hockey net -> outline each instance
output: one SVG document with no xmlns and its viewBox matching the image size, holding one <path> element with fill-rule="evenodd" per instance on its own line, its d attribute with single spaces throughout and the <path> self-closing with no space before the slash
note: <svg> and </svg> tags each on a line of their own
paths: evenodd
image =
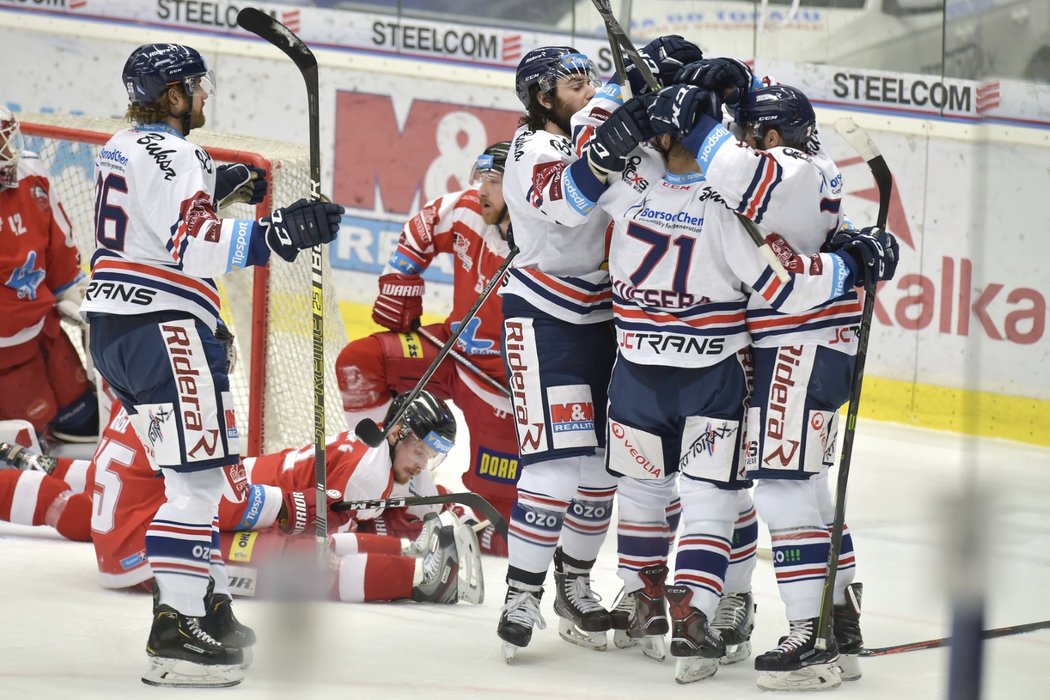
<svg viewBox="0 0 1050 700">
<path fill-rule="evenodd" d="M 267 268 L 246 268 L 216 279 L 222 299 L 222 316 L 234 334 L 239 358 L 230 378 L 245 456 L 305 445 L 313 440 L 313 397 L 311 287 L 310 254 L 304 253 L 291 265 L 274 257 Z M 94 251 L 94 165 L 97 152 L 113 133 L 128 126 L 126 121 L 65 115 L 18 114 L 27 149 L 40 155 L 48 170 L 51 184 L 69 218 L 85 272 Z M 267 199 L 257 207 L 236 204 L 219 213 L 224 217 L 254 219 L 309 195 L 309 165 L 306 147 L 204 130 L 194 130 L 189 139 L 206 148 L 216 163 L 245 162 L 267 170 L 271 181 Z M 332 288 L 330 262 L 324 255 L 325 285 L 325 399 L 326 433 L 331 434 L 347 429 L 334 373 L 334 361 L 347 339 Z"/>
</svg>

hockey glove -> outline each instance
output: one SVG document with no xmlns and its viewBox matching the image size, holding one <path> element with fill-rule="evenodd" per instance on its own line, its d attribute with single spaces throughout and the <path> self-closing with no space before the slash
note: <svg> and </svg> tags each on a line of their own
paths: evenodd
<svg viewBox="0 0 1050 700">
<path fill-rule="evenodd" d="M 675 85 L 659 91 L 649 108 L 649 117 L 653 131 L 657 134 L 669 134 L 677 138 L 683 138 L 705 114 L 720 123 L 722 118 L 722 103 L 718 95 L 714 92 L 686 85 Z"/>
<path fill-rule="evenodd" d="M 268 189 L 268 184 L 265 171 L 257 167 L 241 163 L 221 165 L 217 168 L 216 175 L 215 198 L 218 209 L 237 203 L 245 203 L 253 205 L 261 203 L 265 197 Z"/>
<path fill-rule="evenodd" d="M 288 262 L 294 262 L 300 250 L 332 242 L 336 237 L 344 210 L 342 206 L 325 202 L 309 202 L 303 198 L 289 206 L 275 210 L 270 216 L 261 218 L 258 223 L 263 229 L 266 243 L 273 251 Z"/>
<path fill-rule="evenodd" d="M 691 42 L 678 35 L 666 35 L 654 39 L 639 51 L 657 82 L 663 87 L 676 82 L 675 75 L 686 65 L 703 59 L 701 49 Z M 624 58 L 627 75 L 633 94 L 641 95 L 651 91 L 638 69 L 630 59 Z"/>
<path fill-rule="evenodd" d="M 740 97 L 752 89 L 754 78 L 751 69 L 743 62 L 730 58 L 710 58 L 691 63 L 680 70 L 674 78 L 674 83 L 685 83 L 714 92 L 721 96 L 732 111 L 739 102 Z"/>
<path fill-rule="evenodd" d="M 277 519 L 278 529 L 284 534 L 291 537 L 301 534 L 316 526 L 317 519 L 316 508 L 316 488 L 305 491 L 284 492 L 282 506 Z M 327 516 L 328 531 L 337 530 L 352 519 L 352 511 L 335 512 L 329 508 Z M 342 493 L 336 490 L 328 490 L 326 502 L 328 506 L 342 500 Z"/>
<path fill-rule="evenodd" d="M 841 229 L 835 233 L 827 243 L 828 252 L 838 253 L 847 258 L 847 264 L 854 274 L 856 286 L 864 286 L 868 279 L 875 283 L 892 279 L 895 273 L 899 256 L 899 245 L 894 235 L 876 227 L 869 227 L 859 230 Z"/>
<path fill-rule="evenodd" d="M 373 321 L 386 328 L 399 332 L 407 332 L 412 328 L 414 322 L 422 315 L 422 297 L 426 286 L 420 276 L 391 273 L 379 277 L 379 295 L 375 301 L 372 313 Z"/>
<path fill-rule="evenodd" d="M 80 306 L 83 301 L 88 284 L 88 277 L 80 272 L 75 282 L 68 285 L 56 295 L 55 308 L 62 317 L 79 326 L 83 326 L 84 322 L 79 313 Z"/>
<path fill-rule="evenodd" d="M 650 125 L 647 106 L 654 96 L 649 95 L 632 98 L 615 110 L 605 122 L 596 127 L 594 135 L 585 147 L 585 154 L 589 166 L 599 180 L 606 183 L 611 172 L 622 172 L 626 165 L 626 158 L 641 142 L 649 140 L 655 135 Z"/>
</svg>

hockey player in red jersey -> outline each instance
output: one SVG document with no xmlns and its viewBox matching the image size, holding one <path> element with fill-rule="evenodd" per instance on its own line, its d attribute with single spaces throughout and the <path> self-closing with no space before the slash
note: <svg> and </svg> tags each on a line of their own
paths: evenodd
<svg viewBox="0 0 1050 700">
<path fill-rule="evenodd" d="M 156 509 L 164 502 L 163 476 L 153 469 L 124 409 L 117 405 L 92 461 L 35 456 L 19 447 L 0 443 L 0 519 L 22 524 L 54 526 L 65 538 L 94 543 L 101 586 L 115 589 L 152 588 L 153 575 L 144 551 L 145 537 Z M 471 525 L 461 524 L 452 510 L 425 516 L 414 540 L 356 532 L 356 525 L 379 515 L 382 511 L 329 512 L 334 579 L 331 591 L 335 599 L 353 602 L 407 598 L 423 602 L 482 602 L 483 586 L 477 541 Z M 313 538 L 296 538 L 313 527 L 315 516 L 313 446 L 243 459 L 243 469 L 232 467 L 218 515 L 232 594 L 264 597 L 268 594 L 266 570 L 280 560 L 286 548 L 302 541 L 313 547 Z M 414 400 L 384 446 L 370 449 L 347 432 L 331 438 L 327 445 L 328 501 L 386 499 L 395 484 L 407 484 L 435 467 L 455 442 L 456 422 L 443 402 L 424 391 Z M 395 400 L 388 417 L 402 405 Z"/>
<path fill-rule="evenodd" d="M 341 352 L 335 367 L 348 421 L 352 427 L 365 418 L 381 418 L 395 393 L 408 391 L 430 366 L 441 344 L 450 337 L 483 288 L 502 265 L 509 249 L 506 240 L 510 222 L 501 189 L 509 142 L 494 142 L 478 157 L 471 178 L 471 187 L 430 201 L 404 225 L 399 243 L 379 279 L 379 292 L 371 318 L 389 330 L 352 341 Z M 501 353 L 502 316 L 498 299 L 487 300 L 460 336 L 456 349 L 463 361 L 447 357 L 426 386 L 437 396 L 454 401 L 464 414 L 471 440 L 470 464 L 463 475 L 464 486 L 488 500 L 509 522 L 518 474 L 517 446 Z M 453 310 L 443 322 L 417 328 L 422 309 L 424 282 L 421 275 L 441 252 L 454 257 Z M 484 552 L 506 556 L 506 544 L 491 526 L 482 533 L 481 541 Z M 482 377 L 465 365 L 464 361 L 482 372 Z"/>
<path fill-rule="evenodd" d="M 86 284 L 68 219 L 48 179 L 43 163 L 35 153 L 24 151 L 18 121 L 6 107 L 0 106 L 0 283 L 0 403 L 0 420 L 17 419 L 29 421 L 39 435 L 73 439 L 97 436 L 99 427 L 95 397 L 78 355 L 60 325 L 62 316 L 81 322 L 77 314 Z"/>
</svg>

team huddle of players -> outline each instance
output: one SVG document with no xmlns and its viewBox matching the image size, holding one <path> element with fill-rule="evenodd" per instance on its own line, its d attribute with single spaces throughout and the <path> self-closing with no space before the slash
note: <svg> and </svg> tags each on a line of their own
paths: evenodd
<svg viewBox="0 0 1050 700">
<path fill-rule="evenodd" d="M 479 551 L 508 555 L 508 592 L 497 629 L 509 659 L 530 641 L 551 561 L 561 636 L 589 648 L 636 645 L 661 660 L 668 630 L 679 683 L 697 681 L 749 656 L 758 512 L 771 531 L 777 580 L 791 628 L 779 646 L 755 658 L 761 688 L 824 689 L 858 677 L 860 591 L 848 529 L 844 534 L 835 591 L 834 641 L 818 649 L 817 626 L 833 509 L 826 474 L 835 457 L 837 411 L 849 395 L 861 303 L 855 288 L 893 277 L 898 245 L 885 230 L 852 228 L 841 211 L 842 175 L 818 143 L 813 107 L 798 89 L 756 80 L 746 65 L 728 58 L 705 59 L 691 41 L 667 35 L 641 50 L 663 89 L 650 89 L 637 70 L 603 85 L 591 60 L 568 46 L 529 51 L 518 66 L 515 89 L 527 111 L 511 141 L 496 142 L 478 157 L 469 188 L 431 200 L 407 224 L 381 278 L 372 319 L 389 330 L 349 343 L 335 367 L 349 423 L 404 414 L 382 447 L 370 449 L 346 433 L 329 441 L 327 466 L 331 500 L 437 493 L 431 472 L 457 437 L 446 398 L 463 410 L 472 440 L 464 485 L 488 498 L 510 522 L 510 538 L 447 511 L 329 513 L 332 597 L 343 600 L 483 601 Z M 247 165 L 217 166 L 184 136 L 201 125 L 214 79 L 196 50 L 167 43 L 137 48 L 123 70 L 133 128 L 117 133 L 99 154 L 95 252 L 89 286 L 80 279 L 64 216 L 34 155 L 20 152 L 14 115 L 0 112 L 0 206 L 52 213 L 33 228 L 40 254 L 21 262 L 4 292 L 41 298 L 35 332 L 11 329 L 2 347 L 32 344 L 40 376 L 71 354 L 52 331 L 71 288 L 91 329 L 91 355 L 116 401 L 93 461 L 57 460 L 6 447 L 0 457 L 29 471 L 0 471 L 0 518 L 54 526 L 67 538 L 94 541 L 103 586 L 151 586 L 155 600 L 144 682 L 155 685 L 218 686 L 240 683 L 254 634 L 232 614 L 231 594 L 266 595 L 281 578 L 265 565 L 295 552 L 314 519 L 312 447 L 242 460 L 230 404 L 228 334 L 219 319 L 214 276 L 334 240 L 342 207 L 301 200 L 256 222 L 219 218 L 220 207 L 233 201 L 261 202 L 266 174 Z M 405 407 L 405 397 L 507 256 L 511 244 L 519 248 L 503 287 L 466 323 L 453 360 L 446 360 L 418 398 Z M 455 257 L 453 310 L 445 322 L 421 327 L 423 272 L 439 252 Z M 591 592 L 590 575 L 610 524 L 615 496 L 621 596 L 610 611 Z M 33 427 L 57 431 L 83 412 L 81 391 L 56 396 Z M 741 218 L 755 223 L 787 274 L 778 275 L 748 236 Z"/>
</svg>

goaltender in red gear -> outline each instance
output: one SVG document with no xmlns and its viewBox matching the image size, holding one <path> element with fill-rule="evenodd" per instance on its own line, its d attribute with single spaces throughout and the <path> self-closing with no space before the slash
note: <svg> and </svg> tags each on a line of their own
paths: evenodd
<svg viewBox="0 0 1050 700">
<path fill-rule="evenodd" d="M 398 245 L 379 279 L 379 292 L 371 316 L 376 323 L 388 329 L 351 342 L 339 354 L 336 371 L 349 426 L 365 418 L 376 420 L 383 415 L 393 395 L 411 390 L 436 357 L 439 346 L 423 337 L 423 332 L 444 344 L 488 282 L 502 266 L 509 249 L 506 238 L 510 222 L 502 193 L 502 178 L 510 143 L 505 141 L 490 145 L 478 158 L 471 177 L 471 188 L 433 199 L 404 225 Z M 427 389 L 443 399 L 450 399 L 463 411 L 470 436 L 471 462 L 463 477 L 464 486 L 487 499 L 507 520 L 516 497 L 518 470 L 517 442 L 509 399 L 450 356 L 446 358 L 427 384 Z M 500 385 L 507 386 L 501 354 L 502 312 L 494 294 L 468 323 L 456 344 L 456 352 Z M 446 321 L 416 329 L 422 310 L 424 282 L 421 276 L 439 252 L 454 255 L 453 309 Z M 490 527 L 481 534 L 482 551 L 506 557 L 506 542 Z"/>
</svg>

